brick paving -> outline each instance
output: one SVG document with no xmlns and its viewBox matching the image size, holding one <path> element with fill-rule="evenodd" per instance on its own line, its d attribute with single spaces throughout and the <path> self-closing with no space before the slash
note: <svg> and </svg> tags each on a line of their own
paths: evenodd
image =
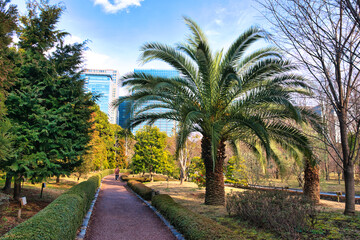
<svg viewBox="0 0 360 240">
<path fill-rule="evenodd" d="M 110 175 L 103 179 L 101 190 L 91 217 L 89 226 L 86 233 L 85 240 L 111 240 L 115 239 L 138 240 L 174 240 L 176 239 L 169 229 L 166 226 L 156 215 L 152 210 L 132 193 L 125 188 L 125 183 L 119 181 L 115 181 L 114 175 Z"/>
</svg>

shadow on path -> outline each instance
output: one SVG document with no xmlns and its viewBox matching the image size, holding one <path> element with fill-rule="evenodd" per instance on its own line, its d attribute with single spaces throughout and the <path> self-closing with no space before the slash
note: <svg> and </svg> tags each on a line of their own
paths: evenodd
<svg viewBox="0 0 360 240">
<path fill-rule="evenodd" d="M 171 232 L 159 218 L 155 214 L 152 210 L 148 207 L 132 193 L 125 188 L 125 183 L 119 181 L 115 181 L 114 175 L 110 175 L 103 179 L 101 190 L 95 206 L 85 238 L 87 240 L 108 240 L 112 239 L 143 240 L 171 240 L 176 239 Z"/>
</svg>

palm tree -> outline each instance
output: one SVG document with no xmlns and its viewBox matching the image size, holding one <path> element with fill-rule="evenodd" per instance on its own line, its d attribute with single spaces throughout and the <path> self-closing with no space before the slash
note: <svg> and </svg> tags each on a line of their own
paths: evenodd
<svg viewBox="0 0 360 240">
<path fill-rule="evenodd" d="M 249 29 L 239 36 L 226 52 L 222 50 L 214 53 L 211 51 L 206 37 L 198 25 L 190 19 L 185 17 L 185 21 L 191 32 L 186 42 L 173 47 L 158 43 L 147 43 L 141 48 L 142 54 L 140 58 L 144 64 L 156 59 L 167 63 L 180 73 L 179 77 L 166 78 L 153 76 L 145 73 L 131 73 L 123 76 L 123 84 L 130 87 L 131 95 L 117 99 L 115 106 L 126 100 L 134 100 L 134 116 L 130 123 L 132 127 L 144 122 L 152 124 L 159 119 L 166 119 L 178 122 L 177 152 L 184 147 L 186 140 L 192 132 L 198 132 L 202 134 L 201 146 L 202 150 L 202 157 L 206 170 L 206 185 L 205 204 L 216 205 L 223 205 L 225 201 L 223 167 L 225 156 L 225 145 L 227 141 L 235 148 L 239 141 L 245 143 L 252 149 L 256 149 L 254 145 L 260 145 L 266 153 L 267 157 L 277 159 L 270 146 L 270 140 L 277 142 L 285 149 L 291 151 L 295 149 L 302 152 L 306 158 L 313 158 L 308 140 L 297 127 L 300 122 L 316 122 L 316 116 L 307 110 L 294 106 L 290 99 L 293 94 L 310 94 L 310 90 L 302 77 L 292 73 L 296 68 L 289 61 L 283 60 L 281 55 L 276 48 L 268 47 L 249 53 L 249 49 L 256 42 L 266 36 L 265 32 L 255 27 Z M 160 108 L 166 110 L 155 114 L 150 110 Z"/>
</svg>

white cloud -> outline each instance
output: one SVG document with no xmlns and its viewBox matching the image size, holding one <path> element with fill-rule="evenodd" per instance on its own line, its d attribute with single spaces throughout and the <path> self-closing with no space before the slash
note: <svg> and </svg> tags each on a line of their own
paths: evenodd
<svg viewBox="0 0 360 240">
<path fill-rule="evenodd" d="M 84 67 L 92 69 L 111 69 L 118 70 L 120 75 L 122 75 L 131 71 L 138 66 L 136 62 L 136 58 L 133 59 L 129 57 L 127 58 L 123 57 L 119 57 L 119 55 L 115 54 L 115 56 L 105 54 L 94 51 L 93 52 L 90 48 L 89 50 L 85 51 L 83 57 L 84 55 Z"/>
<path fill-rule="evenodd" d="M 85 64 L 87 68 L 102 69 L 109 69 L 114 66 L 109 66 L 109 63 L 111 63 L 114 61 L 111 61 L 111 57 L 107 55 L 99 53 L 96 53 L 90 50 L 89 50 L 85 52 L 84 55 Z"/>
<path fill-rule="evenodd" d="M 81 37 L 73 35 L 69 35 L 65 37 L 65 42 L 64 40 L 65 44 L 83 43 L 81 42 L 85 41 L 81 39 Z"/>
<path fill-rule="evenodd" d="M 133 6 L 141 6 L 140 2 L 141 3 L 143 0 L 113 0 L 113 2 L 112 2 L 109 0 L 93 0 L 95 5 L 99 5 L 103 7 L 104 11 L 107 13 L 117 13 L 118 11 L 125 10 L 128 12 L 128 9 L 126 8 Z"/>
<path fill-rule="evenodd" d="M 205 30 L 205 34 L 208 36 L 216 36 L 220 34 L 219 32 L 213 29 L 207 29 L 209 30 Z"/>
<path fill-rule="evenodd" d="M 216 19 L 214 20 L 217 25 L 222 26 L 223 24 L 223 20 L 221 19 Z"/>
</svg>

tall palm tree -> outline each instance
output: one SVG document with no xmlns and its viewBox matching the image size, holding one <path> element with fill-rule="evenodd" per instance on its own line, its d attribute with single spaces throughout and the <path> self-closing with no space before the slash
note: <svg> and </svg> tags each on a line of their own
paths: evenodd
<svg viewBox="0 0 360 240">
<path fill-rule="evenodd" d="M 205 164 L 206 172 L 206 187 L 205 204 L 216 205 L 223 205 L 225 201 L 223 167 L 225 156 L 225 143 L 228 142 L 236 148 L 237 142 L 241 141 L 247 144 L 250 148 L 255 149 L 255 145 L 260 145 L 265 151 L 268 158 L 273 157 L 276 161 L 276 156 L 270 146 L 270 140 L 274 141 L 290 151 L 296 149 L 304 154 L 307 158 L 312 158 L 309 141 L 293 123 L 297 124 L 304 121 L 315 122 L 317 118 L 311 112 L 293 105 L 290 98 L 294 94 L 310 94 L 310 90 L 302 77 L 292 73 L 295 68 L 290 62 L 283 60 L 281 55 L 277 49 L 272 47 L 263 48 L 249 53 L 249 49 L 256 42 L 265 37 L 265 32 L 255 27 L 249 29 L 239 36 L 227 51 L 220 50 L 214 53 L 211 51 L 206 37 L 198 25 L 190 19 L 185 17 L 185 21 L 191 32 L 186 42 L 173 47 L 158 43 L 147 43 L 141 48 L 142 54 L 140 58 L 144 64 L 156 59 L 167 63 L 180 73 L 179 77 L 166 78 L 153 76 L 145 73 L 131 73 L 123 76 L 123 84 L 130 87 L 131 95 L 117 99 L 115 106 L 126 100 L 134 100 L 134 116 L 130 123 L 132 127 L 144 122 L 152 124 L 159 119 L 165 119 L 178 121 L 177 150 L 182 149 L 189 135 L 194 132 L 200 132 L 202 136 L 201 144 L 202 150 L 202 158 Z M 166 110 L 155 114 L 150 110 L 160 108 Z"/>
</svg>

